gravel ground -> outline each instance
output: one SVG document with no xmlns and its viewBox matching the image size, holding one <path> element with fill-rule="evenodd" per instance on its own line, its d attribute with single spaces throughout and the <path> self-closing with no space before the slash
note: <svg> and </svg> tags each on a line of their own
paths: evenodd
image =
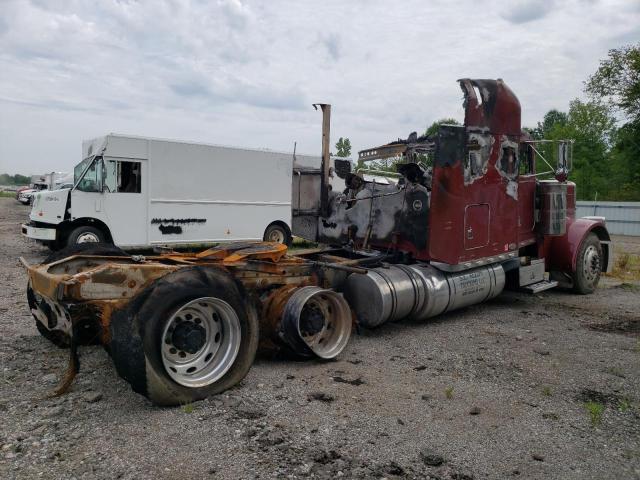
<svg viewBox="0 0 640 480">
<path fill-rule="evenodd" d="M 0 198 L 0 324 L 3 334 L 0 343 L 0 418 L 0 478 L 321 478 L 558 479 L 640 478 L 640 287 L 608 280 L 594 295 L 583 297 L 553 291 L 534 296 L 508 292 L 491 302 L 452 313 L 425 324 L 402 322 L 357 335 L 336 362 L 291 362 L 261 357 L 241 384 L 225 394 L 181 408 L 163 409 L 153 406 L 118 377 L 106 352 L 98 347 L 81 348 L 81 371 L 69 393 L 56 399 L 49 396 L 67 365 L 67 354 L 38 335 L 25 300 L 26 276 L 17 259 L 21 255 L 37 262 L 47 251 L 20 238 L 19 225 L 29 210 L 8 198 Z"/>
</svg>

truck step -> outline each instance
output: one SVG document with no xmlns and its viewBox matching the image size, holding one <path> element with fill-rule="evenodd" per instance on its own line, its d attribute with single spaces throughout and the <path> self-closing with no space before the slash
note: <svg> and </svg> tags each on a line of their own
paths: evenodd
<svg viewBox="0 0 640 480">
<path fill-rule="evenodd" d="M 558 285 L 558 281 L 552 280 L 544 280 L 539 282 L 528 285 L 520 288 L 524 291 L 528 293 L 536 294 L 549 289 L 554 288 Z"/>
</svg>

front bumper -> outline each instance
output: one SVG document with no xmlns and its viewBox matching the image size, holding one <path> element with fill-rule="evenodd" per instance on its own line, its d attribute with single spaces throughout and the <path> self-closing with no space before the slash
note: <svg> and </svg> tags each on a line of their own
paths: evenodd
<svg viewBox="0 0 640 480">
<path fill-rule="evenodd" d="M 27 224 L 22 224 L 21 228 L 22 234 L 29 238 L 37 240 L 46 241 L 56 241 L 56 228 L 37 227 Z"/>
</svg>

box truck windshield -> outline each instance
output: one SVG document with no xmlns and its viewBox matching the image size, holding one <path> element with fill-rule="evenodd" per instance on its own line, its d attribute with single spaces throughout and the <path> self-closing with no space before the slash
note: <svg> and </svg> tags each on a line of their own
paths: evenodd
<svg viewBox="0 0 640 480">
<path fill-rule="evenodd" d="M 74 169 L 74 183 L 78 190 L 88 192 L 102 192 L 102 166 L 101 157 L 97 157 L 91 156 L 79 163 Z"/>
</svg>

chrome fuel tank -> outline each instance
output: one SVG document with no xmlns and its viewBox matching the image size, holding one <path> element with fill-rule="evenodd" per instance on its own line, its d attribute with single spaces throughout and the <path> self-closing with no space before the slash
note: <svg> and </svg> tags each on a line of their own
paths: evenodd
<svg viewBox="0 0 640 480">
<path fill-rule="evenodd" d="M 427 264 L 416 264 L 412 265 L 391 265 L 372 269 L 366 274 L 353 274 L 348 277 L 344 289 L 344 295 L 351 307 L 355 312 L 361 325 L 371 328 L 389 321 L 395 321 L 405 318 L 423 320 L 445 312 L 485 301 L 498 295 L 504 289 L 505 277 L 503 268 L 499 264 L 480 267 L 462 272 L 450 273 L 441 271 Z"/>
</svg>

